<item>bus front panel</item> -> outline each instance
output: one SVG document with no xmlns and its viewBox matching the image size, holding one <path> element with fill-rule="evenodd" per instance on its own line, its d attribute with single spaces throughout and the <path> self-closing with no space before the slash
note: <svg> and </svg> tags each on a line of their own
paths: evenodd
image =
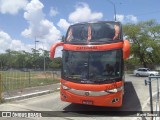
<svg viewBox="0 0 160 120">
<path fill-rule="evenodd" d="M 122 50 L 120 49 L 113 49 L 115 50 L 103 51 L 73 51 L 63 50 L 62 68 L 61 93 L 61 99 L 64 101 L 83 104 L 87 104 L 101 106 L 113 106 L 118 107 L 122 105 L 123 85 L 122 77 L 123 75 L 123 69 Z"/>
</svg>

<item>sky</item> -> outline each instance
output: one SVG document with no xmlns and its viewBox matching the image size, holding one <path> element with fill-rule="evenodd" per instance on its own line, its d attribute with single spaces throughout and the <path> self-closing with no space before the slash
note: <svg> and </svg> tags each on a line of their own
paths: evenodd
<svg viewBox="0 0 160 120">
<path fill-rule="evenodd" d="M 6 49 L 16 50 L 19 51 L 24 50 L 30 52 L 32 48 L 35 48 L 35 44 L 35 40 L 40 42 L 36 42 L 36 49 L 42 48 L 41 49 L 49 50 L 52 44 L 59 41 L 62 35 L 65 35 L 67 28 L 72 24 L 79 22 L 84 22 L 101 21 L 110 20 L 108 21 L 114 20 L 114 5 L 116 10 L 116 15 L 117 21 L 123 22 L 121 24 L 132 23 L 136 23 L 149 20 L 154 19 L 158 22 L 160 22 L 160 6 L 159 8 L 160 0 L 0 0 L 0 53 L 4 53 Z M 62 48 L 58 48 L 56 52 L 56 56 L 60 56 Z"/>
</svg>

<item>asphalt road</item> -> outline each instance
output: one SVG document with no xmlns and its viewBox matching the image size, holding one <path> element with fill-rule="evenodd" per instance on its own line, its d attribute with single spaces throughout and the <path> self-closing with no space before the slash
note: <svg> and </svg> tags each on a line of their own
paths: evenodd
<svg viewBox="0 0 160 120">
<path fill-rule="evenodd" d="M 53 116 L 55 117 L 35 118 L 22 118 L 24 119 L 44 119 L 67 120 L 82 120 L 80 119 L 87 120 L 116 120 L 120 120 L 118 119 L 127 120 L 141 120 L 142 118 L 136 118 L 138 111 L 149 111 L 150 109 L 148 103 L 149 97 L 149 93 L 148 86 L 144 86 L 144 79 L 148 79 L 144 77 L 136 77 L 132 75 L 126 75 L 125 77 L 126 81 L 125 88 L 125 93 L 124 97 L 123 106 L 120 108 L 100 107 L 83 105 L 73 104 L 60 101 L 59 95 L 58 91 L 53 93 L 41 96 L 23 100 L 6 103 L 0 105 L 0 111 L 33 111 L 31 112 L 38 111 L 42 111 L 43 116 Z M 7 118 L 0 118 L 2 120 L 6 120 L 10 119 L 13 120 L 18 118 L 9 118 L 5 117 Z M 153 89 L 155 85 L 153 83 Z M 113 111 L 114 112 L 109 112 L 109 111 Z"/>
</svg>

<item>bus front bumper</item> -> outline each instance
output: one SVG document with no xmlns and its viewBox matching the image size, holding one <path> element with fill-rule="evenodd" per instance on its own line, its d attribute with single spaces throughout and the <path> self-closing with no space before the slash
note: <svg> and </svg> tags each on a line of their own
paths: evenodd
<svg viewBox="0 0 160 120">
<path fill-rule="evenodd" d="M 92 105 L 96 106 L 100 106 L 115 107 L 120 107 L 122 106 L 123 90 L 118 91 L 113 93 L 108 93 L 100 91 L 97 92 L 93 91 L 88 91 L 76 90 L 72 91 L 70 90 L 66 90 L 61 87 L 60 92 L 61 100 L 67 102 L 82 104 Z"/>
</svg>

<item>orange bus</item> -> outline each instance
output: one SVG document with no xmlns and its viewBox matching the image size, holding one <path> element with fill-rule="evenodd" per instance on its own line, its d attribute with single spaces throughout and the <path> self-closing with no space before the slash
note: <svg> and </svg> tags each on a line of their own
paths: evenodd
<svg viewBox="0 0 160 120">
<path fill-rule="evenodd" d="M 120 22 L 112 21 L 102 21 L 98 22 L 91 22 L 79 23 L 69 26 L 64 42 L 59 42 L 52 45 L 50 51 L 50 56 L 52 60 L 54 57 L 56 47 L 61 46 L 63 47 L 62 54 L 62 64 L 61 77 L 60 84 L 61 82 L 60 92 L 60 96 L 62 101 L 74 103 L 92 105 L 99 106 L 103 106 L 118 107 L 122 106 L 122 102 L 124 93 L 124 65 L 123 60 L 129 58 L 130 46 L 128 40 L 123 40 L 122 30 L 122 26 Z"/>
</svg>

